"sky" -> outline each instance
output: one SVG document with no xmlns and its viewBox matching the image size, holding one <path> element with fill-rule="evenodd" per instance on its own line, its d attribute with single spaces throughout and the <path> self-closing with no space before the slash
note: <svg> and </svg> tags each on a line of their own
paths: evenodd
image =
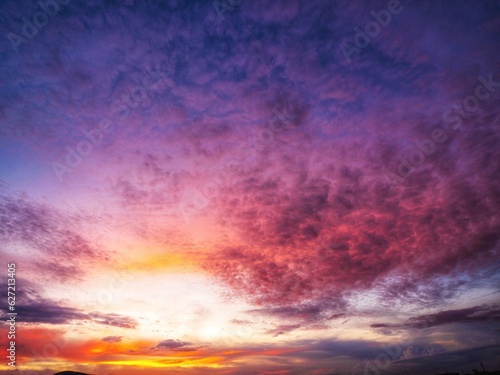
<svg viewBox="0 0 500 375">
<path fill-rule="evenodd" d="M 3 355 L 0 374 L 50 375 L 63 369 L 98 374 L 303 374 L 326 375 L 433 374 L 485 368 L 500 369 L 500 5 L 499 1 L 259 0 L 122 0 L 5 0 L 0 3 L 0 231 L 2 317 L 0 343 L 3 353 L 9 352 L 9 312 L 15 311 L 15 369 Z M 8 309 L 8 267 L 15 264 L 15 310 Z"/>
</svg>

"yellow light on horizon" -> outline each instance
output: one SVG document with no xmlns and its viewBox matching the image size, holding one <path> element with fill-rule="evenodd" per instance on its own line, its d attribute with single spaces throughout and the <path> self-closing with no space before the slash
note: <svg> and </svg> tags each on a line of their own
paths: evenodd
<svg viewBox="0 0 500 375">
<path fill-rule="evenodd" d="M 219 368 L 223 365 L 220 364 L 222 357 L 188 358 L 171 357 L 171 359 L 158 359 L 124 360 L 116 360 L 99 362 L 99 364 L 115 365 L 130 366 L 134 366 L 146 368 L 170 368 L 174 367 L 187 368 L 200 367 Z"/>
</svg>

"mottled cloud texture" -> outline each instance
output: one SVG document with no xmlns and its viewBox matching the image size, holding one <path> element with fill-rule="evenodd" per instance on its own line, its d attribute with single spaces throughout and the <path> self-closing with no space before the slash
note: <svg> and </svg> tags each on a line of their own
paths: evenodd
<svg viewBox="0 0 500 375">
<path fill-rule="evenodd" d="M 499 54 L 500 6 L 496 0 L 447 2 L 396 0 L 170 1 L 8 1 L 0 3 L 0 249 L 4 262 L 17 262 L 20 282 L 19 313 L 25 326 L 38 325 L 70 340 L 64 358 L 91 363 L 86 353 L 93 353 L 98 370 L 112 373 L 124 365 L 130 372 L 189 369 L 218 373 L 363 373 L 368 368 L 395 374 L 405 372 L 427 374 L 477 367 L 480 360 L 491 368 L 499 367 L 498 346 L 500 243 L 500 66 Z M 382 345 L 397 345 L 398 356 L 385 353 Z M 376 363 L 381 352 L 390 357 L 384 369 Z M 83 326 L 91 327 L 86 338 L 79 340 Z M 44 371 L 37 362 L 29 370 Z"/>
</svg>

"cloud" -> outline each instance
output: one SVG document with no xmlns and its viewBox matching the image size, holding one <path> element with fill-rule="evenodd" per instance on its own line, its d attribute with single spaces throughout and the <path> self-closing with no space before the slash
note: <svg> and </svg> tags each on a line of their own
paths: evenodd
<svg viewBox="0 0 500 375">
<path fill-rule="evenodd" d="M 328 320 L 334 320 L 342 318 L 346 316 L 346 314 L 342 313 L 338 314 L 334 314 L 331 316 L 326 319 Z"/>
<path fill-rule="evenodd" d="M 370 324 L 370 328 L 391 328 L 398 329 L 405 328 L 418 329 L 420 330 L 444 325 L 453 324 L 489 323 L 494 324 L 500 320 L 500 309 L 498 305 L 493 304 L 491 305 L 481 305 L 468 308 L 451 310 L 445 310 L 423 315 L 412 317 L 407 320 L 402 324 L 398 323 L 391 324 L 383 323 L 374 323 Z"/>
<path fill-rule="evenodd" d="M 118 314 L 93 312 L 85 312 L 78 308 L 66 306 L 60 302 L 55 300 L 43 297 L 34 285 L 29 281 L 18 278 L 15 285 L 22 285 L 22 288 L 18 288 L 16 295 L 16 312 L 23 317 L 23 322 L 35 324 L 41 323 L 54 325 L 73 324 L 80 322 L 87 322 L 129 329 L 135 329 L 138 324 L 135 319 Z M 5 295 L 5 300 L 7 300 L 5 291 L 1 293 Z"/>
<path fill-rule="evenodd" d="M 191 342 L 185 342 L 177 340 L 168 339 L 160 342 L 155 348 L 158 349 L 162 349 L 176 351 L 193 351 L 198 349 L 198 347 L 193 347 Z"/>
<path fill-rule="evenodd" d="M 446 324 L 461 323 L 492 322 L 492 323 L 500 321 L 500 307 L 495 304 L 491 305 L 486 305 L 476 306 L 469 308 L 462 309 L 441 311 L 436 313 L 410 318 L 405 324 L 405 326 L 413 328 L 427 328 Z"/>
<path fill-rule="evenodd" d="M 420 357 L 429 356 L 445 352 L 444 348 L 440 345 L 434 345 L 431 347 L 426 348 L 416 345 L 411 345 L 406 348 L 402 354 L 398 359 L 401 360 L 412 359 Z"/>
<path fill-rule="evenodd" d="M 246 325 L 253 324 L 250 321 L 237 319 L 233 319 L 232 318 L 231 323 L 239 325 Z"/>
<path fill-rule="evenodd" d="M 382 301 L 410 301 L 423 305 L 449 300 L 463 288 L 474 284 L 472 274 L 487 267 L 492 272 L 498 262 L 499 232 L 496 222 L 489 219 L 497 215 L 486 202 L 497 199 L 490 175 L 481 177 L 481 183 L 474 186 L 439 171 L 421 171 L 403 186 L 389 187 L 383 183 L 383 175 L 373 179 L 369 172 L 377 167 L 369 161 L 368 150 L 364 150 L 359 167 L 348 161 L 348 156 L 342 157 L 340 151 L 332 151 L 332 157 L 337 157 L 337 167 L 315 153 L 326 152 L 315 142 L 316 151 L 306 138 L 293 152 L 285 156 L 274 150 L 267 149 L 260 162 L 234 177 L 231 184 L 217 200 L 220 220 L 237 231 L 248 245 L 221 249 L 219 255 L 207 260 L 207 268 L 255 302 L 283 306 L 309 298 L 327 300 L 329 296 L 342 296 L 343 292 L 378 289 Z M 315 161 L 313 167 L 303 166 L 309 158 Z M 479 192 L 486 188 L 486 197 Z"/>
<path fill-rule="evenodd" d="M 111 234 L 101 227 L 105 243 L 128 236 L 131 226 L 146 248 L 167 248 L 192 255 L 231 295 L 252 305 L 248 311 L 254 316 L 279 320 L 267 333 L 273 335 L 326 325 L 356 315 L 366 302 L 381 309 L 433 308 L 442 312 L 414 317 L 401 326 L 414 329 L 497 319 L 497 306 L 447 310 L 443 306 L 475 288 L 497 289 L 500 243 L 499 89 L 465 117 L 459 130 L 442 116 L 453 105 L 474 94 L 479 75 L 500 80 L 497 51 L 498 7 L 495 1 L 414 4 L 402 1 L 403 10 L 347 64 L 340 48 L 341 41 L 354 39 L 354 26 L 362 27 L 387 4 L 371 0 L 362 4 L 343 0 L 335 2 L 307 1 L 241 2 L 220 21 L 211 1 L 167 1 L 128 5 L 110 2 L 71 2 L 16 54 L 7 39 L 3 37 L 1 81 L 6 95 L 0 107 L 0 173 L 2 189 L 31 191 L 0 196 L 1 251 L 20 259 L 28 274 L 38 276 L 41 268 L 51 281 L 68 282 L 81 280 L 90 270 L 106 265 L 108 255 L 86 231 L 96 218 L 68 214 L 37 197 L 82 207 L 102 199 L 106 224 L 115 220 L 120 231 Z M 36 293 L 27 286 L 20 309 L 29 323 L 67 324 L 86 320 L 98 324 L 133 329 L 138 322 L 125 316 L 80 310 Z M 116 128 L 59 182 L 52 170 L 52 161 L 64 162 L 69 148 L 74 149 L 103 118 L 112 119 Z M 40 8 L 36 2 L 3 1 L 0 5 L 4 31 L 21 33 L 22 17 L 30 17 Z M 358 358 L 378 353 L 371 343 L 324 344 L 335 353 L 353 352 Z M 180 209 L 192 196 L 200 198 L 192 222 L 186 223 Z M 175 350 L 197 344 L 165 339 L 163 349 Z M 411 173 L 391 184 L 387 177 L 411 165 Z M 447 140 L 429 145 L 434 129 L 442 129 Z M 371 328 L 389 328 L 393 325 L 374 321 Z M 113 102 L 120 104 L 127 115 L 119 115 Z M 157 85 L 147 85 L 155 76 L 162 78 Z M 111 217 L 110 208 L 123 214 Z"/>
<path fill-rule="evenodd" d="M 433 353 L 421 348 L 415 348 L 408 351 L 413 352 L 417 352 L 424 355 L 415 355 L 409 354 L 407 358 L 394 362 L 389 369 L 389 373 L 397 374 L 406 371 L 411 371 L 417 369 L 421 372 L 434 373 L 439 369 L 438 371 L 450 371 L 458 372 L 465 368 L 467 369 L 478 368 L 479 362 L 484 362 L 487 367 L 490 367 L 489 370 L 497 366 L 497 361 L 499 345 L 487 345 L 464 349 L 444 352 L 437 347 Z"/>
<path fill-rule="evenodd" d="M 279 325 L 274 328 L 266 330 L 265 333 L 273 335 L 273 337 L 276 337 L 295 330 L 301 327 L 299 324 L 289 325 L 283 324 L 285 325 Z"/>
<path fill-rule="evenodd" d="M 34 302 L 24 306 L 17 306 L 16 311 L 20 314 L 24 314 L 24 322 L 31 323 L 62 324 L 69 324 L 78 321 L 87 320 L 87 314 L 86 314 L 75 308 L 66 307 L 57 305 L 54 305 L 53 301 L 45 301 Z"/>
<path fill-rule="evenodd" d="M 81 279 L 86 273 L 89 266 L 94 266 L 100 262 L 105 264 L 108 254 L 86 238 L 79 228 L 79 221 L 45 203 L 36 200 L 26 195 L 12 194 L 0 194 L 0 235 L 2 239 L 2 250 L 12 253 L 14 249 L 24 249 L 23 253 L 16 254 L 16 259 L 23 259 L 24 253 L 32 256 L 32 261 L 28 262 L 26 266 L 29 271 L 36 274 L 42 269 L 45 278 L 66 282 Z M 78 265 L 73 262 L 78 259 Z"/>
<path fill-rule="evenodd" d="M 135 329 L 139 323 L 135 319 L 118 314 L 108 313 L 90 313 L 86 315 L 91 321 L 100 324 L 112 326 L 129 329 Z"/>
<path fill-rule="evenodd" d="M 123 337 L 124 336 L 107 336 L 103 338 L 102 341 L 109 343 L 114 343 L 121 342 Z"/>
</svg>

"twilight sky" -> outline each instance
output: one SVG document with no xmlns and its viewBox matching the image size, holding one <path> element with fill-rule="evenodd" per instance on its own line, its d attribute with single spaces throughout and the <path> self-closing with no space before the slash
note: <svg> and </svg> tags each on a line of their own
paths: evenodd
<svg viewBox="0 0 500 375">
<path fill-rule="evenodd" d="M 479 368 L 480 360 L 487 369 L 500 368 L 500 3 L 495 0 L 476 1 L 222 0 L 115 0 L 5 0 L 0 3 L 0 233 L 2 309 L 7 308 L 7 263 L 17 263 L 17 370 L 8 374 L 45 375 L 68 369 L 98 374 L 313 374 L 317 375 L 430 374 Z M 2 352 L 8 347 L 4 312 L 0 338 Z M 0 375 L 10 369 L 3 359 Z"/>
</svg>

